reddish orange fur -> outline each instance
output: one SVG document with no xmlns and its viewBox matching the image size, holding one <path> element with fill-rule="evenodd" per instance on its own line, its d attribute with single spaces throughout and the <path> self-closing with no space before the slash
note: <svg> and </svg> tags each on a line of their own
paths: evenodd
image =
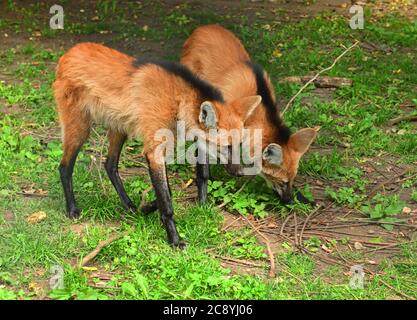
<svg viewBox="0 0 417 320">
<path fill-rule="evenodd" d="M 173 128 L 177 119 L 184 120 L 188 128 L 202 128 L 198 121 L 199 105 L 202 102 L 198 92 L 179 77 L 154 64 L 146 64 L 136 68 L 132 67 L 133 58 L 120 52 L 95 43 L 82 43 L 75 46 L 62 56 L 58 63 L 56 80 L 53 86 L 59 117 L 63 132 L 64 148 L 63 164 L 67 163 L 75 150 L 79 148 L 88 137 L 92 122 L 103 124 L 110 129 L 109 136 L 112 142 L 112 135 L 120 136 L 139 137 L 143 138 L 145 154 L 151 153 L 160 142 L 154 140 L 154 133 L 161 128 Z M 228 130 L 235 128 L 239 129 L 243 127 L 242 111 L 242 100 L 236 100 L 224 105 L 218 102 L 213 102 L 219 120 L 218 127 Z"/>
<path fill-rule="evenodd" d="M 205 79 L 221 89 L 226 99 L 235 99 L 241 96 L 258 94 L 255 75 L 246 63 L 251 58 L 240 41 L 233 33 L 218 25 L 206 25 L 196 29 L 186 41 L 183 47 L 181 62 Z M 263 161 L 262 172 L 272 183 L 282 181 L 291 184 L 297 173 L 300 158 L 307 150 L 310 144 L 302 147 L 295 133 L 287 144 L 281 145 L 283 152 L 283 164 L 279 167 Z M 271 143 L 277 143 L 277 128 L 271 125 L 265 108 L 261 106 L 250 116 L 245 124 L 245 128 L 252 129 L 263 129 L 262 149 Z M 264 77 L 275 102 L 274 90 L 268 76 L 265 72 Z"/>
</svg>

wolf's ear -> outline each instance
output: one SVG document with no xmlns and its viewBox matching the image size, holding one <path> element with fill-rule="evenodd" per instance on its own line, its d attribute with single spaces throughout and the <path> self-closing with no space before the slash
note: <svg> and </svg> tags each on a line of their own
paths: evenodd
<svg viewBox="0 0 417 320">
<path fill-rule="evenodd" d="M 218 121 L 216 112 L 214 107 L 212 103 L 208 101 L 204 101 L 201 105 L 200 107 L 199 122 L 204 125 L 207 129 L 216 129 L 217 127 L 217 123 Z"/>
<path fill-rule="evenodd" d="M 282 149 L 278 144 L 272 143 L 271 143 L 264 149 L 263 154 L 263 159 L 274 165 L 281 165 L 283 160 L 283 156 Z"/>
<path fill-rule="evenodd" d="M 258 95 L 254 95 L 256 96 L 249 96 L 237 99 L 234 102 L 235 105 L 237 110 L 236 111 L 240 116 L 241 117 L 243 122 L 244 122 L 252 115 L 255 110 L 260 104 L 262 100 L 262 97 Z"/>
<path fill-rule="evenodd" d="M 317 136 L 317 132 L 320 128 L 303 128 L 305 129 L 301 129 L 292 135 L 291 134 L 290 141 L 291 147 L 296 151 L 301 154 L 303 154 L 307 151 L 311 144 Z"/>
</svg>

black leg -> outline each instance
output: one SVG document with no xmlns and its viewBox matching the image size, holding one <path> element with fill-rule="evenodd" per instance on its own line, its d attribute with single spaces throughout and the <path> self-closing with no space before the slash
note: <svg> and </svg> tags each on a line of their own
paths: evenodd
<svg viewBox="0 0 417 320">
<path fill-rule="evenodd" d="M 210 175 L 209 164 L 201 164 L 197 163 L 196 170 L 197 178 L 198 196 L 199 204 L 205 204 L 207 200 L 208 188 L 208 182 Z"/>
<path fill-rule="evenodd" d="M 299 202 L 305 204 L 309 204 L 313 206 L 317 205 L 316 204 L 315 201 L 311 201 L 304 196 L 301 192 L 302 191 L 297 190 L 296 193 L 296 197 Z"/>
<path fill-rule="evenodd" d="M 198 197 L 199 203 L 200 205 L 205 204 L 207 200 L 208 188 L 208 181 L 210 177 L 210 173 L 208 160 L 208 155 L 204 152 L 200 153 L 202 154 L 198 154 L 198 159 L 196 167 L 196 176 L 198 191 Z M 199 152 L 198 149 L 197 152 Z"/>
<path fill-rule="evenodd" d="M 173 246 L 182 248 L 185 247 L 185 243 L 181 240 L 177 231 L 175 223 L 173 217 L 173 210 L 170 193 L 170 190 L 164 164 L 156 162 L 152 155 L 147 154 L 147 158 L 151 180 L 156 194 L 157 200 L 156 200 L 158 208 L 159 209 L 162 223 L 164 226 L 167 233 L 168 238 L 168 242 Z"/>
<path fill-rule="evenodd" d="M 144 214 L 149 214 L 154 212 L 159 209 L 158 208 L 157 201 L 155 200 L 151 202 L 143 205 L 140 209 Z"/>
<path fill-rule="evenodd" d="M 229 146 L 228 149 L 228 162 L 229 163 L 225 164 L 225 168 L 228 173 L 234 176 L 243 176 L 243 172 L 241 164 L 233 164 L 233 156 L 232 158 L 233 150 L 233 146 Z"/>
<path fill-rule="evenodd" d="M 105 168 L 108 175 L 122 203 L 123 207 L 127 210 L 136 211 L 137 209 L 127 194 L 124 188 L 123 183 L 118 172 L 118 166 L 120 155 L 123 145 L 126 140 L 126 135 L 110 130 L 108 135 L 110 143 L 109 148 L 109 153 L 107 159 L 105 163 Z"/>
<path fill-rule="evenodd" d="M 73 154 L 69 161 L 62 161 L 59 167 L 60 177 L 63 186 L 64 194 L 66 202 L 66 208 L 67 214 L 69 218 L 79 218 L 81 210 L 77 208 L 74 195 L 73 188 L 72 178 L 73 170 L 76 159 L 79 152 L 78 148 Z"/>
</svg>

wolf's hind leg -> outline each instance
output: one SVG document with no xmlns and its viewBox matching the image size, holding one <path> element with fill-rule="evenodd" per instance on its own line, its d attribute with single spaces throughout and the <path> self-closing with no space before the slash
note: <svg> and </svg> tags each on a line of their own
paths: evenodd
<svg viewBox="0 0 417 320">
<path fill-rule="evenodd" d="M 105 164 L 105 169 L 122 203 L 123 207 L 127 210 L 136 211 L 137 209 L 127 194 L 124 188 L 123 183 L 120 177 L 118 170 L 118 166 L 121 152 L 123 145 L 127 138 L 126 134 L 121 133 L 117 131 L 109 129 L 108 133 L 109 145 L 109 149 L 107 158 Z"/>
<path fill-rule="evenodd" d="M 68 93 L 66 99 L 58 99 L 58 107 L 63 136 L 63 156 L 59 168 L 60 177 L 63 187 L 66 204 L 66 209 L 68 217 L 73 218 L 78 218 L 81 211 L 77 208 L 74 195 L 72 178 L 75 162 L 80 149 L 89 136 L 91 123 L 89 114 L 84 111 L 80 103 L 81 99 L 78 96 L 76 89 L 70 93 Z"/>
</svg>

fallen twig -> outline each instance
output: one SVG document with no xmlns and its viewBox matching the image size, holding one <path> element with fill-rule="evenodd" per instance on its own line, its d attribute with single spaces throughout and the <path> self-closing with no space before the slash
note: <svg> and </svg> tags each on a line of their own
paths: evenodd
<svg viewBox="0 0 417 320">
<path fill-rule="evenodd" d="M 103 248 L 107 246 L 116 240 L 128 234 L 127 230 L 126 232 L 121 233 L 119 234 L 115 234 L 111 236 L 107 239 L 99 242 L 99 243 L 95 249 L 83 258 L 79 266 L 81 268 L 85 266 L 95 258 Z"/>
<path fill-rule="evenodd" d="M 320 71 L 314 76 L 306 83 L 300 89 L 289 101 L 282 112 L 282 116 L 285 113 L 292 103 L 301 92 L 309 85 L 314 81 L 323 73 L 332 69 L 341 58 L 348 52 L 356 46 L 359 42 L 360 41 L 356 41 L 355 43 L 346 49 L 343 53 L 338 56 L 330 66 Z"/>
<path fill-rule="evenodd" d="M 289 82 L 294 83 L 305 84 L 309 82 L 313 82 L 316 87 L 321 88 L 337 88 L 347 86 L 352 86 L 353 81 L 351 79 L 339 77 L 330 77 L 326 76 L 318 77 L 312 80 L 313 76 L 289 76 L 279 80 L 279 83 Z"/>
<path fill-rule="evenodd" d="M 281 227 L 280 231 L 280 235 L 283 235 L 283 232 L 287 223 L 292 216 L 292 215 L 289 214 L 284 221 Z"/>
<path fill-rule="evenodd" d="M 396 179 L 406 174 L 411 169 L 407 168 L 406 169 L 401 172 L 401 173 L 390 178 L 389 179 L 382 182 L 372 189 L 368 196 L 370 198 L 371 198 L 375 195 L 378 190 L 387 184 L 394 182 Z"/>
<path fill-rule="evenodd" d="M 270 245 L 268 238 L 253 225 L 251 221 L 244 216 L 242 214 L 242 216 L 248 223 L 264 240 L 265 244 L 266 244 L 270 262 L 270 269 L 269 276 L 273 279 L 276 275 L 275 258 Z"/>
<path fill-rule="evenodd" d="M 408 295 L 401 291 L 400 291 L 383 280 L 382 280 L 379 276 L 377 280 L 379 281 L 386 286 L 395 292 L 399 295 L 409 300 L 416 300 L 415 298 Z M 374 276 L 377 274 L 373 273 Z"/>
<path fill-rule="evenodd" d="M 400 242 L 398 243 L 390 244 L 384 247 L 374 248 L 366 251 L 363 253 L 369 253 L 378 251 L 390 248 L 395 247 L 402 245 L 408 244 L 415 243 L 417 242 L 417 240 L 415 240 L 413 241 Z"/>
<path fill-rule="evenodd" d="M 403 121 L 417 121 L 417 115 L 403 115 L 392 119 L 388 121 L 388 124 L 391 125 L 391 126 Z"/>
<path fill-rule="evenodd" d="M 214 255 L 217 257 L 223 260 L 233 262 L 233 263 L 245 265 L 254 267 L 263 268 L 266 266 L 263 264 L 250 261 L 246 260 L 237 259 L 229 257 L 223 256 Z"/>
<path fill-rule="evenodd" d="M 232 241 L 216 247 L 209 248 L 204 251 L 209 252 L 211 252 L 215 250 L 221 249 L 232 245 L 240 240 L 249 236 L 255 233 L 257 231 L 255 230 L 251 230 L 251 231 L 237 238 Z"/>
<path fill-rule="evenodd" d="M 294 213 L 294 233 L 295 247 L 298 248 L 299 246 L 297 231 L 298 233 L 298 227 L 297 216 L 295 212 Z"/>
<path fill-rule="evenodd" d="M 153 186 L 151 186 L 149 187 L 143 191 L 141 197 L 140 208 L 141 208 L 145 205 L 146 201 L 146 197 L 149 192 L 153 189 Z"/>
<path fill-rule="evenodd" d="M 315 214 L 322 207 L 321 203 L 319 206 L 310 213 L 304 222 L 304 223 L 301 230 L 299 238 L 299 244 L 301 244 L 302 246 L 303 241 L 302 237 L 307 224 L 309 221 Z"/>
<path fill-rule="evenodd" d="M 25 197 L 40 197 L 38 198 L 48 197 L 48 194 L 35 193 L 21 192 L 17 192 L 17 194 Z"/>
</svg>

